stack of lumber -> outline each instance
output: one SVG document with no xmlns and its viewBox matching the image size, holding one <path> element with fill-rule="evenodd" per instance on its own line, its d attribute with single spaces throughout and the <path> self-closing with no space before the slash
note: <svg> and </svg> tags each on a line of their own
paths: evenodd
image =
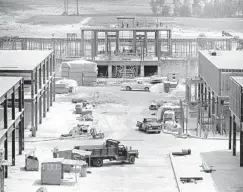
<svg viewBox="0 0 243 192">
<path fill-rule="evenodd" d="M 91 62 L 83 59 L 79 59 L 79 60 L 70 61 L 66 61 L 61 64 L 61 74 L 62 78 L 72 79 L 78 82 L 78 86 L 92 86 L 96 85 L 97 77 L 97 63 Z"/>
<path fill-rule="evenodd" d="M 55 82 L 55 92 L 56 94 L 71 93 L 69 92 L 73 93 L 76 92 L 78 86 L 76 81 L 75 80 L 67 79 L 62 79 Z"/>
</svg>

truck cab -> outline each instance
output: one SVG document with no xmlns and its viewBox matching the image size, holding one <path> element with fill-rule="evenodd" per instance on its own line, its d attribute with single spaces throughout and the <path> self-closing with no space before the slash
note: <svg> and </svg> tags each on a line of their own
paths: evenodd
<svg viewBox="0 0 243 192">
<path fill-rule="evenodd" d="M 143 131 L 147 133 L 160 133 L 162 129 L 162 124 L 156 120 L 158 119 L 156 118 L 145 118 L 144 117 L 143 122 L 137 121 L 137 124 L 136 125 L 139 129 L 139 131 Z"/>
</svg>

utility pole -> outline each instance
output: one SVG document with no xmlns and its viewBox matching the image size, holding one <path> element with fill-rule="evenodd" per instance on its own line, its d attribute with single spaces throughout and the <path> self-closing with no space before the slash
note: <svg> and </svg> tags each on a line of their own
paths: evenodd
<svg viewBox="0 0 243 192">
<path fill-rule="evenodd" d="M 77 15 L 79 15 L 79 0 L 76 0 L 77 6 Z"/>
<path fill-rule="evenodd" d="M 68 1 L 70 0 L 64 0 L 64 15 L 68 15 Z"/>
</svg>

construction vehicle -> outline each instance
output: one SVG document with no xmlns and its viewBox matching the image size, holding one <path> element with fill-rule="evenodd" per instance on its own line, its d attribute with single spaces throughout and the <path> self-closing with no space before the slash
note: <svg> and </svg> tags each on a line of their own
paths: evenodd
<svg viewBox="0 0 243 192">
<path fill-rule="evenodd" d="M 162 130 L 162 126 L 161 122 L 159 122 L 158 123 L 157 118 L 145 118 L 144 117 L 143 122 L 137 121 L 137 124 L 136 125 L 139 129 L 139 131 L 143 131 L 147 133 L 157 133 L 159 134 Z"/>
<path fill-rule="evenodd" d="M 166 103 L 164 104 L 159 108 L 157 113 L 158 119 L 158 120 L 163 121 L 164 124 L 166 121 L 171 120 L 178 121 L 180 119 L 181 111 L 182 110 L 180 106 L 176 104 L 170 103 Z"/>
<path fill-rule="evenodd" d="M 131 164 L 135 164 L 135 158 L 138 158 L 139 153 L 138 150 L 133 150 L 130 146 L 130 150 L 129 148 L 123 145 L 117 140 L 107 139 L 105 143 L 102 145 L 79 146 L 75 146 L 74 149 L 88 151 L 92 151 L 90 157 L 83 157 L 82 161 L 83 160 L 84 160 L 88 163 L 90 162 L 92 167 L 93 166 L 95 167 L 99 167 L 103 166 L 103 160 L 107 159 L 111 161 L 127 161 Z"/>
</svg>

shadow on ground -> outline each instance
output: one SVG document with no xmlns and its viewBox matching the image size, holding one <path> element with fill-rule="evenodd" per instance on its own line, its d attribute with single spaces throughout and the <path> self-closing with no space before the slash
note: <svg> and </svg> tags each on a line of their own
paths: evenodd
<svg viewBox="0 0 243 192">
<path fill-rule="evenodd" d="M 212 177 L 215 184 L 219 192 L 238 192 L 243 191 L 243 167 L 240 167 L 240 160 L 239 153 L 237 153 L 237 156 L 233 156 L 232 151 L 230 150 L 228 151 L 215 151 L 203 153 L 201 153 L 201 155 L 203 159 L 208 165 L 209 166 L 213 166 L 212 168 L 216 170 L 217 171 L 212 172 Z"/>
</svg>

